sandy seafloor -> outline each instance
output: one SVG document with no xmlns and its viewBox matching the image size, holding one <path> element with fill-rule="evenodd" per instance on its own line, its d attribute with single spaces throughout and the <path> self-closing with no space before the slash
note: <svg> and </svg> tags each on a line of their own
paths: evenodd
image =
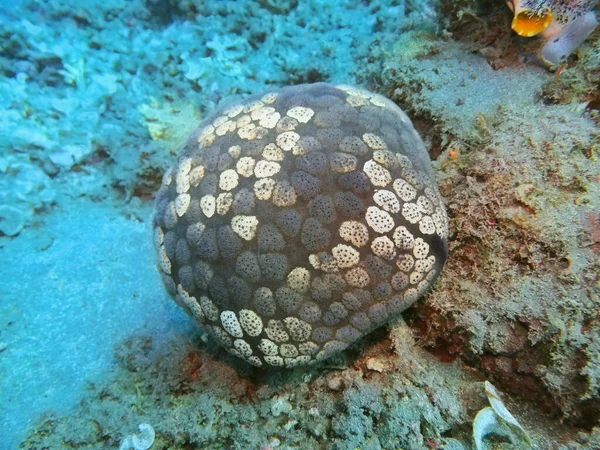
<svg viewBox="0 0 600 450">
<path fill-rule="evenodd" d="M 145 422 L 157 433 L 152 448 L 331 449 L 469 449 L 475 414 L 489 405 L 482 382 L 492 381 L 536 448 L 600 449 L 600 142 L 597 113 L 600 91 L 598 35 L 591 36 L 556 80 L 554 73 L 524 58 L 536 44 L 510 35 L 510 16 L 502 4 L 483 13 L 473 3 L 443 5 L 441 16 L 427 2 L 377 1 L 233 1 L 51 0 L 42 2 L 1 0 L 0 23 L 0 449 L 117 448 Z M 319 81 L 357 85 L 393 98 L 413 119 L 429 149 L 450 218 L 450 258 L 436 289 L 395 322 L 328 364 L 271 374 L 257 373 L 219 351 L 166 294 L 156 270 L 151 236 L 152 196 L 184 137 L 226 96 L 242 96 L 280 86 Z M 507 426 L 486 438 L 488 448 L 529 448 L 514 427 Z M 506 26 L 490 27 L 489 17 Z"/>
</svg>

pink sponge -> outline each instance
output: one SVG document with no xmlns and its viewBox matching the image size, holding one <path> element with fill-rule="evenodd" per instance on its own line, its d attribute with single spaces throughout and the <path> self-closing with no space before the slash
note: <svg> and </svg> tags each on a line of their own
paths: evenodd
<svg viewBox="0 0 600 450">
<path fill-rule="evenodd" d="M 598 21 L 596 15 L 593 11 L 590 11 L 569 23 L 565 28 L 548 40 L 541 50 L 541 57 L 548 63 L 552 65 L 558 65 L 565 61 L 568 56 L 576 50 L 595 29 L 598 25 Z"/>
</svg>

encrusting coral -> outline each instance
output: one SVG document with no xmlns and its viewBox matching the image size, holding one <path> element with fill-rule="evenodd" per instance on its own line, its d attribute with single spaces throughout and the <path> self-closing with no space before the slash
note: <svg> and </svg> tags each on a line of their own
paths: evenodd
<svg viewBox="0 0 600 450">
<path fill-rule="evenodd" d="M 447 257 L 447 219 L 425 147 L 407 116 L 389 100 L 361 89 L 320 83 L 291 87 L 250 98 L 222 108 L 202 122 L 190 138 L 173 168 L 167 172 L 157 196 L 157 210 L 154 220 L 154 236 L 162 279 L 170 294 L 230 352 L 257 366 L 294 366 L 322 360 L 343 349 L 414 303 L 438 277 Z"/>
</svg>

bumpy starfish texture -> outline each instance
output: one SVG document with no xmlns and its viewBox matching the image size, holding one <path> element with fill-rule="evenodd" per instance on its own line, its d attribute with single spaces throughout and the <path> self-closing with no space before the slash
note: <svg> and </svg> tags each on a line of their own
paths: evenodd
<svg viewBox="0 0 600 450">
<path fill-rule="evenodd" d="M 256 366 L 292 367 L 321 360 L 343 349 L 412 305 L 436 280 L 447 258 L 447 219 L 424 145 L 406 115 L 393 103 L 378 95 L 357 88 L 319 83 L 285 88 L 223 107 L 199 125 L 171 170 L 166 173 L 157 196 L 157 208 L 153 223 L 159 270 L 169 294 L 229 352 Z"/>
</svg>

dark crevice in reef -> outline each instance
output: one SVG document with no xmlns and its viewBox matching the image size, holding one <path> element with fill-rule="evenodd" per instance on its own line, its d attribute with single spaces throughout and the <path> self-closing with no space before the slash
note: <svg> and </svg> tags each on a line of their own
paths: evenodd
<svg viewBox="0 0 600 450">
<path fill-rule="evenodd" d="M 447 363 L 459 360 L 471 369 L 479 373 L 482 379 L 489 380 L 505 393 L 523 402 L 532 404 L 540 411 L 555 419 L 565 420 L 572 425 L 590 432 L 598 423 L 600 415 L 600 401 L 596 399 L 588 399 L 577 404 L 576 409 L 565 401 L 565 393 L 554 393 L 549 386 L 542 382 L 540 368 L 551 366 L 549 358 L 556 350 L 551 343 L 543 343 L 535 346 L 526 339 L 532 324 L 525 321 L 516 322 L 510 329 L 507 339 L 513 351 L 497 352 L 487 350 L 480 354 L 473 353 L 469 343 L 470 331 L 457 324 L 450 314 L 443 314 L 425 304 L 419 304 L 407 312 L 404 316 L 408 324 L 412 329 L 418 344 L 441 361 Z M 569 368 L 570 373 L 575 374 L 569 383 L 570 398 L 582 398 L 589 389 L 589 381 L 580 371 L 589 363 L 582 352 L 578 352 L 574 362 L 578 366 Z"/>
</svg>

